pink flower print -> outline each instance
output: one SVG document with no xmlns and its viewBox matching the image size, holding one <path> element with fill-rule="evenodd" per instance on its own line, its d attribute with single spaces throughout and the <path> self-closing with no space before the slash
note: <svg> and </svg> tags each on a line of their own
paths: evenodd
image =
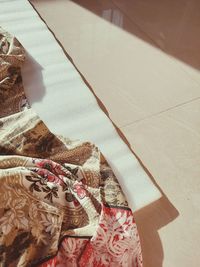
<svg viewBox="0 0 200 267">
<path fill-rule="evenodd" d="M 62 179 L 59 179 L 61 178 L 55 175 L 49 171 L 45 169 L 38 169 L 37 172 L 37 174 L 46 179 L 50 182 L 52 182 L 58 184 L 63 184 L 63 183 Z"/>
<path fill-rule="evenodd" d="M 63 166 L 50 160 L 34 160 L 35 165 L 40 168 L 45 169 L 49 171 L 55 175 L 57 176 L 61 175 L 65 176 L 70 173 L 68 170 L 63 168 Z"/>
<path fill-rule="evenodd" d="M 50 171 L 52 171 L 52 170 L 54 166 L 53 167 L 53 162 L 50 160 L 39 160 L 35 162 L 36 166 L 37 166 L 41 168 L 46 169 Z"/>
<path fill-rule="evenodd" d="M 86 196 L 87 196 L 87 192 L 84 185 L 83 186 L 82 182 L 75 182 L 73 186 L 73 191 L 76 192 L 79 198 L 82 199 Z"/>
</svg>

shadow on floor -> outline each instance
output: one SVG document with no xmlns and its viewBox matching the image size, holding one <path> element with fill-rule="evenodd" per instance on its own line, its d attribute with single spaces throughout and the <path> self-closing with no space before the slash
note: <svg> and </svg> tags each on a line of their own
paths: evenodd
<svg viewBox="0 0 200 267">
<path fill-rule="evenodd" d="M 200 5 L 200 1 L 195 0 L 171 1 L 166 0 L 162 1 L 156 0 L 133 0 L 135 1 L 127 0 L 103 0 L 105 1 L 97 0 L 96 1 L 90 0 L 73 0 L 73 2 L 85 8 L 106 20 L 132 34 L 140 38 L 170 55 L 197 69 L 200 69 L 200 55 L 199 51 L 200 43 L 200 18 L 199 13 Z"/>
<path fill-rule="evenodd" d="M 164 254 L 161 240 L 160 239 L 158 231 L 163 227 L 175 219 L 179 214 L 177 210 L 173 206 L 164 195 L 162 198 L 155 202 L 136 212 L 135 211 L 134 217 L 136 221 L 140 235 L 142 250 L 143 257 L 144 267 L 162 267 L 163 265 Z"/>
<path fill-rule="evenodd" d="M 140 236 L 142 249 L 143 261 L 144 267 L 162 267 L 163 265 L 164 253 L 162 243 L 160 239 L 158 230 L 165 226 L 174 220 L 179 216 L 179 212 L 170 202 L 165 194 L 156 182 L 154 178 L 148 169 L 134 151 L 129 142 L 120 129 L 115 126 L 118 133 L 127 145 L 138 160 L 146 172 L 149 176 L 156 187 L 161 191 L 162 197 L 158 200 L 143 208 L 135 212 L 134 215 L 137 225 Z"/>
</svg>

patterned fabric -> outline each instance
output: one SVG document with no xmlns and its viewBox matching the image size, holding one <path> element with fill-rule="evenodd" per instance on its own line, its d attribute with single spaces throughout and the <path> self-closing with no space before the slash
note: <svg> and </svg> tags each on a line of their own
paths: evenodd
<svg viewBox="0 0 200 267">
<path fill-rule="evenodd" d="M 30 107 L 24 93 L 21 74 L 21 67 L 25 59 L 25 52 L 18 40 L 0 28 L 0 266 L 11 267 L 16 266 L 21 267 L 30 266 L 51 267 L 55 266 L 60 267 L 92 266 L 97 267 L 115 266 L 130 267 L 142 267 L 142 260 L 140 244 L 136 226 L 133 216 L 118 182 L 107 162 L 96 146 L 88 142 L 73 141 L 53 134 Z"/>
</svg>

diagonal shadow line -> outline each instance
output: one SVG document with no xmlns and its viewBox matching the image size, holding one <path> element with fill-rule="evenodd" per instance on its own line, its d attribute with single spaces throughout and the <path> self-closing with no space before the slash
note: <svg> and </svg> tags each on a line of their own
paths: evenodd
<svg viewBox="0 0 200 267">
<path fill-rule="evenodd" d="M 200 69 L 200 56 L 198 56 L 198 49 L 200 41 L 198 37 L 200 34 L 200 29 L 197 25 L 200 23 L 200 19 L 196 10 L 198 8 L 194 5 L 199 5 L 200 9 L 200 2 L 198 3 L 191 1 L 185 4 L 181 3 L 172 5 L 170 1 L 158 1 L 154 0 L 148 1 L 141 1 L 137 0 L 133 1 L 128 0 L 120 1 L 115 0 L 105 1 L 104 0 L 102 4 L 100 0 L 95 1 L 96 8 L 92 0 L 72 0 L 72 1 L 104 19 L 128 32 L 149 43 L 158 49 L 167 54 L 174 57 L 198 70 Z M 116 23 L 116 20 L 112 20 L 112 13 L 111 16 L 104 17 L 102 13 L 104 10 L 117 11 L 132 24 L 133 27 L 128 27 L 124 24 Z M 130 8 L 123 8 L 125 4 L 129 4 Z M 112 3 L 112 6 L 108 6 L 108 2 Z M 105 10 L 103 3 L 105 3 Z M 139 31 L 142 34 L 138 34 Z"/>
</svg>

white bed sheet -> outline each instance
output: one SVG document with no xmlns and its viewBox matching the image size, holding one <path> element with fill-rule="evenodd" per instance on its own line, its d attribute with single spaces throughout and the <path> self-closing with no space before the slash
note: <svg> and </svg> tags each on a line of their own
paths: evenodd
<svg viewBox="0 0 200 267">
<path fill-rule="evenodd" d="M 23 77 L 25 89 L 29 100 L 32 106 L 52 132 L 63 135 L 72 139 L 88 140 L 95 143 L 102 151 L 116 175 L 127 197 L 130 206 L 135 211 L 156 200 L 162 196 L 159 191 L 154 185 L 151 180 L 127 146 L 119 136 L 111 122 L 99 106 L 93 94 L 83 81 L 79 74 L 69 60 L 68 60 L 52 34 L 27 0 L 0 0 L 0 25 L 8 31 L 15 35 L 26 49 L 28 54 L 27 60 L 23 69 Z"/>
</svg>

